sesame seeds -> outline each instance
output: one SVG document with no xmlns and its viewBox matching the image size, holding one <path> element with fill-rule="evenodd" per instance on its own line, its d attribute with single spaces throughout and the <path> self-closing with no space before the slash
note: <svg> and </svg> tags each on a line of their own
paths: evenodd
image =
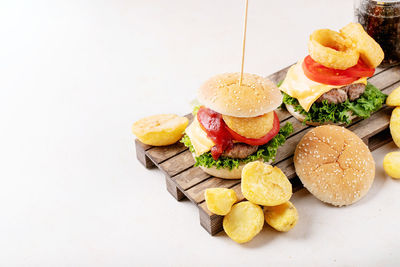
<svg viewBox="0 0 400 267">
<path fill-rule="evenodd" d="M 363 197 L 367 192 L 370 187 L 373 180 L 373 176 L 369 166 L 375 163 L 364 154 L 370 153 L 362 141 L 356 138 L 354 134 L 340 127 L 324 126 L 315 128 L 307 133 L 302 139 L 298 145 L 295 157 L 296 171 L 306 188 L 321 200 L 339 206 L 348 205 Z M 330 127 L 329 131 L 325 129 L 321 127 Z"/>
</svg>

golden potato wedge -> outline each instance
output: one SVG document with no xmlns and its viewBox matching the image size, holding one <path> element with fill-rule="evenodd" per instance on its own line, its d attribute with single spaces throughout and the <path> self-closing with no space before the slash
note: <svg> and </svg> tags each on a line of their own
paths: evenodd
<svg viewBox="0 0 400 267">
<path fill-rule="evenodd" d="M 390 121 L 390 131 L 395 144 L 399 147 L 400 147 L 400 107 L 398 107 L 393 110 Z"/>
<path fill-rule="evenodd" d="M 237 201 L 237 197 L 235 191 L 231 189 L 223 188 L 209 188 L 205 190 L 205 197 L 207 208 L 213 213 L 219 215 L 224 215 L 228 214 L 231 209 L 232 205 Z"/>
<path fill-rule="evenodd" d="M 397 88 L 389 94 L 388 99 L 387 97 L 386 104 L 389 106 L 400 106 L 400 87 Z"/>
<path fill-rule="evenodd" d="M 224 217 L 223 222 L 223 226 L 224 230 L 231 239 L 238 243 L 244 243 L 249 241 L 255 237 L 261 230 L 264 224 L 264 215 L 261 207 L 248 201 L 244 201 L 234 205 L 229 213 Z"/>
<path fill-rule="evenodd" d="M 235 132 L 244 137 L 249 138 L 257 139 L 262 137 L 266 135 L 273 128 L 274 118 L 274 112 L 270 112 L 263 115 L 256 117 L 241 118 L 223 115 L 223 119 L 227 126 Z"/>
<path fill-rule="evenodd" d="M 292 194 L 292 186 L 291 184 L 285 175 L 279 168 L 257 161 L 246 164 L 242 171 L 242 180 L 241 187 L 243 196 L 253 203 L 265 206 L 274 206 L 282 204 L 289 200 Z"/>
<path fill-rule="evenodd" d="M 164 146 L 173 144 L 177 142 L 182 136 L 184 131 L 188 124 L 188 119 L 185 117 L 181 117 L 177 115 L 171 114 L 164 114 L 158 115 L 151 116 L 141 119 L 133 124 L 132 130 L 139 140 L 143 143 L 154 146 Z"/>
<path fill-rule="evenodd" d="M 299 218 L 297 210 L 293 204 L 289 201 L 280 205 L 271 207 L 264 207 L 265 222 L 278 231 L 286 232 L 293 228 L 296 224 Z"/>
<path fill-rule="evenodd" d="M 387 174 L 393 178 L 395 178 L 400 179 L 400 152 L 390 152 L 384 157 L 383 164 L 384 169 Z"/>
</svg>

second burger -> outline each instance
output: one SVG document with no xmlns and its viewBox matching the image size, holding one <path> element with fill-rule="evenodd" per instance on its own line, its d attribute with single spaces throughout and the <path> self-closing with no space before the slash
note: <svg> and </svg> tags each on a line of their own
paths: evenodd
<svg viewBox="0 0 400 267">
<path fill-rule="evenodd" d="M 214 76 L 201 86 L 198 92 L 198 100 L 203 105 L 196 109 L 194 113 L 195 117 L 191 125 L 187 128 L 182 141 L 191 151 L 196 161 L 195 166 L 199 166 L 207 173 L 213 176 L 228 179 L 240 179 L 243 166 L 247 163 L 258 160 L 271 163 L 275 158 L 278 147 L 284 144 L 287 137 L 294 131 L 292 126 L 289 122 L 281 129 L 278 117 L 274 110 L 282 104 L 282 94 L 273 82 L 263 77 L 252 74 L 244 74 L 242 84 L 239 85 L 240 73 L 227 73 Z"/>
</svg>

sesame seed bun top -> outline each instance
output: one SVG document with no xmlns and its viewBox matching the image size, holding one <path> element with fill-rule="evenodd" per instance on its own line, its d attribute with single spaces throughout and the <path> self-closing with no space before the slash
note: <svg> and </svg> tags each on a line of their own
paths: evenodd
<svg viewBox="0 0 400 267">
<path fill-rule="evenodd" d="M 305 134 L 297 146 L 295 152 L 294 161 L 296 172 L 303 184 L 315 197 L 324 202 L 337 206 L 349 205 L 361 199 L 369 190 L 373 182 L 375 175 L 375 164 L 371 153 L 368 148 L 361 139 L 352 132 L 342 127 L 331 125 L 325 125 L 314 128 Z"/>
<path fill-rule="evenodd" d="M 256 117 L 272 111 L 281 105 L 283 97 L 276 85 L 268 79 L 254 74 L 243 74 L 242 86 L 239 85 L 240 73 L 226 73 L 217 75 L 208 80 L 199 88 L 198 95 L 198 99 L 200 103 L 213 110 L 222 114 L 237 117 Z"/>
</svg>

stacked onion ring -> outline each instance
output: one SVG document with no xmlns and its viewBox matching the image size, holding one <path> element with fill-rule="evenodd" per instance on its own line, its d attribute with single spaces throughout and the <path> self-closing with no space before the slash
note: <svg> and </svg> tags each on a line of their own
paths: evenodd
<svg viewBox="0 0 400 267">
<path fill-rule="evenodd" d="M 340 70 L 344 70 L 354 66 L 357 64 L 360 57 L 369 67 L 374 68 L 378 66 L 383 59 L 384 55 L 383 51 L 377 42 L 366 33 L 360 24 L 351 23 L 340 30 L 340 33 L 327 29 L 320 29 L 315 31 L 311 34 L 308 46 L 309 53 L 313 60 L 326 67 Z"/>
</svg>

